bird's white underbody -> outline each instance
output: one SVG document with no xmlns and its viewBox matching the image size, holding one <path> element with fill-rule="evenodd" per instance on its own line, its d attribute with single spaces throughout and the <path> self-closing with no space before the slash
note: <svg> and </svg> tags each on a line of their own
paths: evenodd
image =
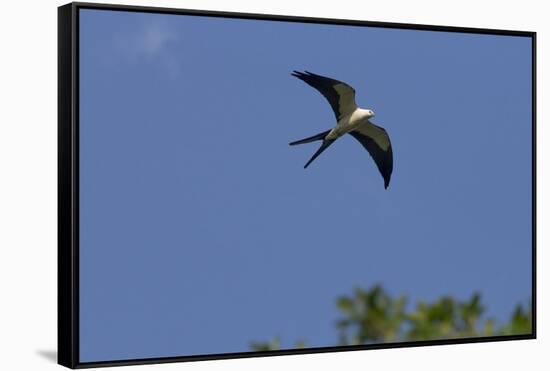
<svg viewBox="0 0 550 371">
<path fill-rule="evenodd" d="M 368 111 L 360 108 L 356 108 L 352 111 L 341 118 L 327 136 L 326 138 L 331 140 L 336 139 L 343 135 L 356 129 L 362 124 L 364 123 L 366 124 L 371 116 Z"/>
</svg>

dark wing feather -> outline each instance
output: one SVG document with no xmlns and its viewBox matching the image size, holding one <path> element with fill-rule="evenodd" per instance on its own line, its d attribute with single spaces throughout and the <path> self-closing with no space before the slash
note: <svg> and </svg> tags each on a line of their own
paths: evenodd
<svg viewBox="0 0 550 371">
<path fill-rule="evenodd" d="M 293 71 L 292 75 L 303 81 L 317 90 L 327 99 L 333 110 L 337 121 L 344 116 L 354 111 L 357 107 L 355 101 L 355 91 L 352 87 L 345 83 L 340 81 L 319 75 L 306 71 L 305 72 Z"/>
<path fill-rule="evenodd" d="M 384 129 L 373 124 L 366 124 L 353 131 L 349 132 L 349 134 L 359 141 L 365 149 L 369 152 L 384 180 L 384 186 L 386 190 L 389 185 L 391 176 L 393 169 L 393 156 L 391 144 L 388 134 Z"/>
</svg>

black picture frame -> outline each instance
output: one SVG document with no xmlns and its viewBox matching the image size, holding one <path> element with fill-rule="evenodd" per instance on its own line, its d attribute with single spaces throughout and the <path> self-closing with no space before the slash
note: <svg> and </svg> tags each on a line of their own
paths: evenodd
<svg viewBox="0 0 550 371">
<path fill-rule="evenodd" d="M 536 32 L 457 27 L 336 19 L 210 11 L 74 2 L 58 8 L 58 363 L 69 368 L 81 368 L 146 364 L 253 357 L 390 348 L 530 339 L 536 339 L 536 70 Z M 528 37 L 532 42 L 532 218 L 532 330 L 531 334 L 406 342 L 383 344 L 346 346 L 335 346 L 314 348 L 217 354 L 90 362 L 80 362 L 79 355 L 79 137 L 79 9 L 93 9 L 164 14 L 195 15 L 214 17 L 340 25 L 346 25 L 479 34 L 502 35 Z"/>
</svg>

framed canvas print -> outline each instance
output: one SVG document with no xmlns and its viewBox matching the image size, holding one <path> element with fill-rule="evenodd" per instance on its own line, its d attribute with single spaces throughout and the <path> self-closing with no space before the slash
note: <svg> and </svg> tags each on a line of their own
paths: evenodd
<svg viewBox="0 0 550 371">
<path fill-rule="evenodd" d="M 321 352 L 535 338 L 535 32 L 530 32 L 142 7 L 75 3 L 59 7 L 59 191 L 58 362 L 70 368 Z"/>
</svg>

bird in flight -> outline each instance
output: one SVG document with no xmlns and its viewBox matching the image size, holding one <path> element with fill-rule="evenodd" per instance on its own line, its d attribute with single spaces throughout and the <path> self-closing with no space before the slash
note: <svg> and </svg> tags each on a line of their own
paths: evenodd
<svg viewBox="0 0 550 371">
<path fill-rule="evenodd" d="M 289 143 L 291 146 L 316 141 L 322 141 L 321 145 L 303 168 L 306 168 L 324 151 L 341 136 L 349 134 L 359 141 L 364 148 L 369 152 L 384 180 L 384 188 L 388 188 L 393 168 L 393 157 L 391 144 L 388 134 L 383 128 L 373 124 L 370 120 L 375 115 L 372 110 L 359 108 L 355 101 L 355 89 L 343 82 L 306 71 L 304 72 L 293 71 L 292 75 L 303 81 L 317 90 L 325 97 L 332 108 L 336 117 L 336 127 L 310 137 Z"/>
</svg>

